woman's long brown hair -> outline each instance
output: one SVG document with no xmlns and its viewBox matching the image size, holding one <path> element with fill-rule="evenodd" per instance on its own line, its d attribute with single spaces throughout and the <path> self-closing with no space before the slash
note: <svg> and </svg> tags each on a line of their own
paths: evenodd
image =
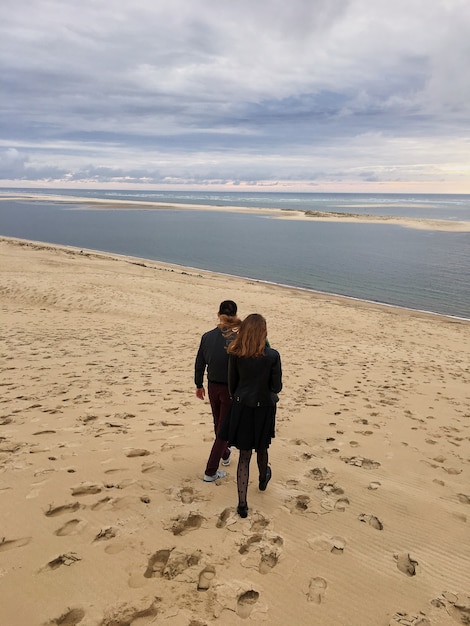
<svg viewBox="0 0 470 626">
<path fill-rule="evenodd" d="M 238 332 L 237 336 L 228 348 L 228 352 L 240 357 L 259 357 L 263 355 L 266 346 L 267 330 L 266 321 L 264 317 L 259 314 L 249 314 L 243 321 Z"/>
</svg>

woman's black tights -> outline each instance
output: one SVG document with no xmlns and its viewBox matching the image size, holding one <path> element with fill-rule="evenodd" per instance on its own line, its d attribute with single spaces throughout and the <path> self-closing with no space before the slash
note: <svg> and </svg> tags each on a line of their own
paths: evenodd
<svg viewBox="0 0 470 626">
<path fill-rule="evenodd" d="M 252 450 L 240 450 L 237 471 L 237 481 L 239 504 L 242 505 L 247 505 L 247 491 L 249 479 L 249 472 L 250 462 L 252 454 Z M 259 473 L 260 482 L 265 479 L 268 465 L 268 449 L 257 450 L 257 462 Z"/>
</svg>

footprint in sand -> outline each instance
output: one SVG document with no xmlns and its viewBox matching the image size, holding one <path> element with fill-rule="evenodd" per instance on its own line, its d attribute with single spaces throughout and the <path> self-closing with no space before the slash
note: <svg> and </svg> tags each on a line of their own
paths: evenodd
<svg viewBox="0 0 470 626">
<path fill-rule="evenodd" d="M 274 536 L 267 536 L 260 546 L 260 551 L 261 557 L 258 570 L 260 574 L 268 574 L 278 563 L 281 555 L 281 551 L 284 541 L 282 537 L 276 535 Z"/>
<path fill-rule="evenodd" d="M 255 605 L 259 598 L 259 593 L 253 589 L 245 592 L 239 596 L 237 600 L 236 613 L 240 618 L 245 619 L 249 617 Z"/>
<path fill-rule="evenodd" d="M 262 533 L 257 533 L 248 538 L 247 541 L 240 546 L 239 551 L 240 554 L 245 554 L 249 551 L 250 547 L 254 544 L 258 544 L 262 541 L 263 537 Z"/>
<path fill-rule="evenodd" d="M 443 467 L 443 470 L 449 474 L 452 475 L 457 475 L 461 474 L 463 470 L 450 467 L 450 468 Z"/>
<path fill-rule="evenodd" d="M 158 551 L 150 557 L 144 576 L 146 578 L 150 578 L 159 577 L 163 576 L 163 572 L 169 559 L 172 549 L 163 549 Z"/>
<path fill-rule="evenodd" d="M 344 489 L 339 486 L 335 483 L 319 483 L 318 487 L 317 488 L 321 490 L 325 493 L 329 495 L 343 495 L 344 493 Z"/>
<path fill-rule="evenodd" d="M 327 582 L 324 578 L 320 577 L 315 577 L 310 580 L 309 585 L 309 589 L 307 595 L 307 600 L 316 604 L 321 604 L 324 598 L 327 586 Z"/>
<path fill-rule="evenodd" d="M 145 449 L 131 449 L 126 452 L 126 457 L 132 458 L 146 456 L 150 455 L 150 451 Z"/>
<path fill-rule="evenodd" d="M 30 543 L 32 537 L 25 537 L 21 538 L 12 540 L 8 540 L 4 538 L 0 542 L 0 552 L 6 551 L 12 549 L 22 547 Z"/>
<path fill-rule="evenodd" d="M 117 530 L 112 527 L 106 527 L 108 528 L 101 529 L 97 535 L 95 537 L 93 541 L 109 540 L 110 539 L 114 538 L 117 534 Z"/>
<path fill-rule="evenodd" d="M 359 521 L 366 523 L 367 523 L 372 527 L 378 530 L 383 530 L 383 524 L 376 516 L 365 514 L 360 514 L 358 517 Z"/>
<path fill-rule="evenodd" d="M 161 599 L 157 598 L 146 608 L 139 608 L 125 604 L 119 607 L 112 609 L 104 618 L 100 623 L 100 626 L 130 626 L 134 624 L 144 624 L 155 623 L 155 619 L 160 610 L 159 603 Z M 74 624 L 70 626 L 76 626 Z"/>
<path fill-rule="evenodd" d="M 194 489 L 190 487 L 185 487 L 181 489 L 179 493 L 179 497 L 182 503 L 187 504 L 191 504 L 194 500 L 195 498 Z"/>
<path fill-rule="evenodd" d="M 62 554 L 47 563 L 46 568 L 47 569 L 55 570 L 56 569 L 63 565 L 70 566 L 75 563 L 81 560 L 74 551 L 69 553 Z"/>
<path fill-rule="evenodd" d="M 269 526 L 270 522 L 270 520 L 266 518 L 261 514 L 260 513 L 256 513 L 252 516 L 253 522 L 252 520 L 251 529 L 249 529 L 253 532 L 257 532 L 261 531 Z"/>
<path fill-rule="evenodd" d="M 84 521 L 79 519 L 74 519 L 69 521 L 54 532 L 55 536 L 67 536 L 79 533 L 84 525 Z"/>
<path fill-rule="evenodd" d="M 458 594 L 445 591 L 439 597 L 431 601 L 431 605 L 438 607 L 445 607 L 447 612 L 457 623 L 464 624 L 470 624 L 470 596 L 465 594 Z"/>
<path fill-rule="evenodd" d="M 67 609 L 65 613 L 58 617 L 47 622 L 45 626 L 76 626 L 82 621 L 85 616 L 85 611 L 80 608 L 74 608 L 72 609 Z"/>
<path fill-rule="evenodd" d="M 382 465 L 378 462 L 373 460 L 358 456 L 351 457 L 340 457 L 342 461 L 348 464 L 363 468 L 368 470 L 371 469 L 376 469 Z"/>
<path fill-rule="evenodd" d="M 165 578 L 168 580 L 172 580 L 189 568 L 199 564 L 202 556 L 201 550 L 197 550 L 191 554 L 186 554 L 182 552 L 177 552 L 172 548 L 168 550 L 160 550 L 151 556 L 148 562 L 147 567 L 144 573 L 144 578 Z M 210 565 L 206 568 L 208 577 L 209 577 Z M 200 575 L 200 579 L 202 574 L 205 570 Z"/>
<path fill-rule="evenodd" d="M 92 483 L 83 483 L 76 487 L 72 488 L 72 492 L 71 492 L 73 496 L 86 495 L 101 493 L 102 489 L 100 485 Z"/>
<path fill-rule="evenodd" d="M 267 550 L 262 549 L 260 562 L 258 570 L 260 574 L 267 574 L 278 564 L 280 556 L 277 551 Z"/>
<path fill-rule="evenodd" d="M 220 514 L 217 521 L 216 526 L 218 528 L 225 528 L 231 516 L 234 512 L 234 508 L 229 507 L 229 508 L 224 509 Z"/>
<path fill-rule="evenodd" d="M 173 551 L 172 552 L 164 569 L 162 575 L 168 580 L 172 580 L 189 568 L 198 565 L 202 557 L 201 551 L 197 550 L 190 554 Z"/>
<path fill-rule="evenodd" d="M 290 489 L 295 488 L 299 485 L 299 480 L 295 479 L 290 479 L 286 481 L 286 487 Z"/>
<path fill-rule="evenodd" d="M 80 508 L 81 506 L 79 502 L 74 502 L 76 503 L 72 503 L 55 507 L 54 508 L 51 504 L 45 514 L 48 517 L 53 517 L 58 516 L 64 513 L 74 512 Z"/>
<path fill-rule="evenodd" d="M 199 529 L 205 519 L 203 516 L 197 513 L 191 513 L 187 516 L 177 518 L 171 529 L 174 535 L 184 535 L 192 531 Z"/>
<path fill-rule="evenodd" d="M 341 512 L 344 512 L 350 504 L 350 502 L 348 498 L 344 497 L 337 499 L 334 504 L 334 509 Z"/>
<path fill-rule="evenodd" d="M 401 553 L 393 556 L 397 562 L 397 568 L 403 573 L 411 577 L 412 576 L 416 575 L 416 567 L 418 564 L 418 562 L 412 559 L 408 553 Z"/>
<path fill-rule="evenodd" d="M 258 565 L 258 571 L 262 574 L 266 574 L 272 570 L 278 563 L 281 555 L 281 551 L 284 541 L 282 537 L 278 535 L 271 535 L 268 533 L 262 532 L 264 533 L 257 533 L 248 538 L 246 542 L 240 546 L 239 551 L 240 554 L 245 555 L 250 551 L 250 548 L 254 546 L 259 549 L 260 557 L 260 561 Z"/>
<path fill-rule="evenodd" d="M 199 575 L 197 587 L 198 590 L 208 590 L 210 587 L 215 577 L 216 572 L 215 567 L 211 565 L 207 565 L 200 573 Z"/>
<path fill-rule="evenodd" d="M 424 613 L 418 614 L 410 614 L 403 612 L 396 612 L 393 616 L 388 626 L 402 626 L 406 624 L 408 626 L 431 626 L 431 621 L 426 617 Z"/>
<path fill-rule="evenodd" d="M 307 475 L 310 478 L 316 481 L 320 481 L 325 480 L 330 476 L 330 474 L 326 468 L 321 468 L 317 467 L 310 470 L 309 471 Z"/>
<path fill-rule="evenodd" d="M 342 537 L 336 536 L 332 536 L 322 535 L 317 537 L 309 538 L 307 540 L 308 545 L 314 550 L 318 552 L 323 551 L 327 551 L 333 554 L 338 555 L 342 555 L 346 546 L 346 541 Z"/>
<path fill-rule="evenodd" d="M 107 497 L 101 499 L 92 505 L 91 504 L 91 509 L 94 510 L 99 510 L 105 506 L 113 501 L 113 498 L 106 496 Z"/>
<path fill-rule="evenodd" d="M 343 554 L 346 545 L 346 541 L 343 538 L 339 537 L 332 537 L 331 540 L 331 546 L 330 551 L 332 554 L 339 555 Z"/>
<path fill-rule="evenodd" d="M 149 462 L 147 463 L 143 463 L 142 465 L 141 472 L 144 473 L 152 473 L 161 470 L 163 470 L 163 466 L 161 464 L 154 462 Z"/>
<path fill-rule="evenodd" d="M 305 441 L 301 439 L 293 439 L 295 440 L 291 440 L 290 444 L 291 443 L 294 445 L 300 446 L 301 445 L 307 445 L 309 444 Z"/>
<path fill-rule="evenodd" d="M 311 499 L 308 495 L 299 495 L 294 498 L 294 505 L 293 510 L 297 511 L 304 512 L 308 510 Z"/>
<path fill-rule="evenodd" d="M 336 499 L 330 497 L 326 497 L 321 500 L 320 505 L 322 509 L 328 512 L 335 510 L 341 512 L 345 512 L 350 503 L 349 499 L 347 497 L 343 497 Z"/>
</svg>

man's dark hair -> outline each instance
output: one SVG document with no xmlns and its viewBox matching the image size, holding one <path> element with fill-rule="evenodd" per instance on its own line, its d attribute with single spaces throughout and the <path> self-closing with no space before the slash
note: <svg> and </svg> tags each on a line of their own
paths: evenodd
<svg viewBox="0 0 470 626">
<path fill-rule="evenodd" d="M 237 305 L 234 301 L 228 300 L 222 301 L 219 307 L 219 314 L 224 315 L 230 316 L 231 317 L 236 316 L 237 312 Z"/>
</svg>

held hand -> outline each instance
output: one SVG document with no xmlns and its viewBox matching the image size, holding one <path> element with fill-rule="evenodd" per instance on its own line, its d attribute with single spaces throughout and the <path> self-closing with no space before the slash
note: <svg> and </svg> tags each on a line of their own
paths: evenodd
<svg viewBox="0 0 470 626">
<path fill-rule="evenodd" d="M 203 387 L 201 388 L 196 388 L 196 397 L 200 399 L 200 400 L 204 400 L 205 398 L 205 391 Z"/>
</svg>

